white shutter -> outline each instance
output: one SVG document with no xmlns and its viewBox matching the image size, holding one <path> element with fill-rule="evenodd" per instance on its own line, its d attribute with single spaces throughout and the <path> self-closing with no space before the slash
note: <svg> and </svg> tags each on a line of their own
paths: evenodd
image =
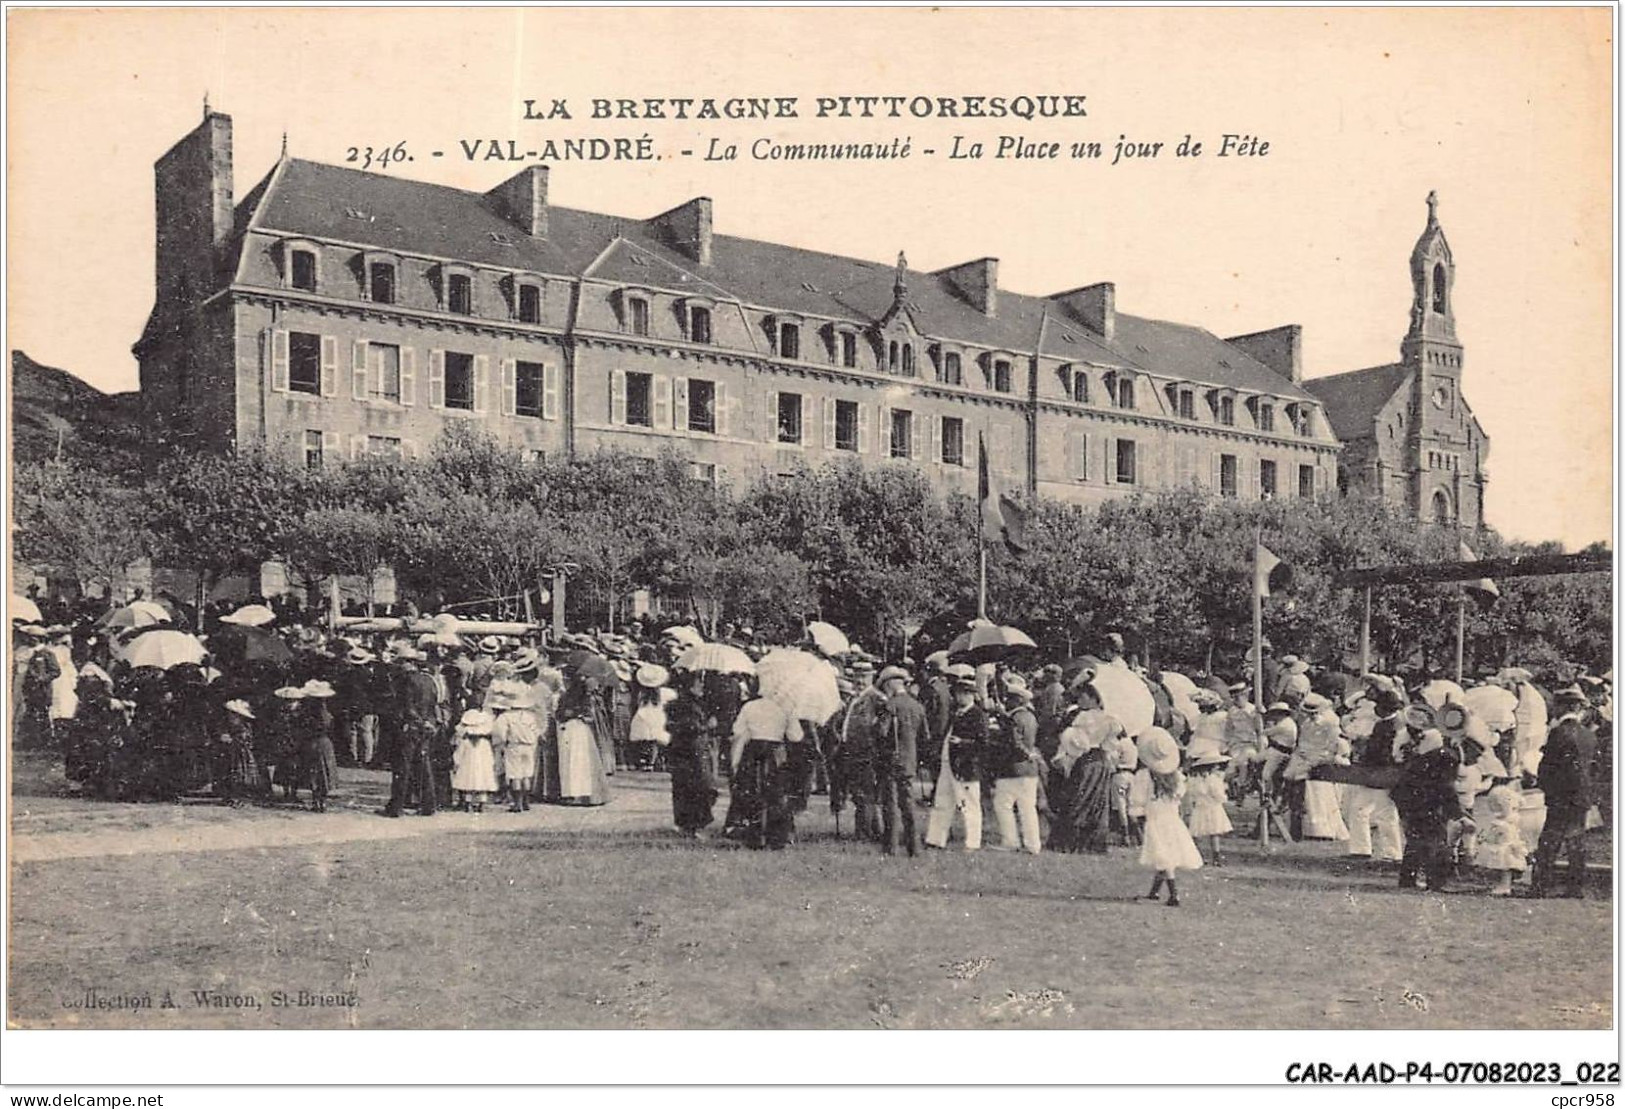
<svg viewBox="0 0 1625 1109">
<path fill-rule="evenodd" d="M 653 382 L 653 404 L 652 423 L 655 428 L 663 430 L 673 426 L 672 405 L 672 380 L 664 375 L 655 375 Z"/>
<path fill-rule="evenodd" d="M 368 437 L 364 435 L 351 435 L 350 440 L 350 457 L 354 460 L 358 460 L 367 456 Z"/>
<path fill-rule="evenodd" d="M 621 426 L 626 424 L 627 399 L 627 383 L 625 370 L 613 369 L 610 372 L 610 392 L 609 421 L 611 425 Z"/>
<path fill-rule="evenodd" d="M 340 454 L 340 440 L 337 432 L 324 430 L 321 435 L 323 466 L 328 467 L 335 466 L 341 461 Z"/>
<path fill-rule="evenodd" d="M 822 434 L 824 450 L 834 450 L 836 446 L 836 420 L 837 402 L 835 398 L 825 397 L 823 405 L 823 423 Z"/>
<path fill-rule="evenodd" d="M 929 461 L 936 463 L 947 462 L 943 454 L 946 442 L 945 425 L 946 417 L 940 415 L 932 417 L 929 421 L 933 436 L 933 443 L 927 457 Z"/>
<path fill-rule="evenodd" d="M 560 418 L 560 366 L 548 364 L 543 367 L 543 419 L 556 420 Z"/>
<path fill-rule="evenodd" d="M 486 414 L 490 408 L 489 396 L 490 380 L 489 369 L 490 359 L 489 355 L 475 355 L 473 362 L 473 409 L 476 414 Z"/>
<path fill-rule="evenodd" d="M 858 422 L 857 437 L 857 452 L 861 454 L 869 453 L 871 436 L 870 425 L 870 407 L 860 402 L 857 407 Z"/>
<path fill-rule="evenodd" d="M 287 329 L 273 329 L 270 333 L 272 384 L 273 391 L 282 392 L 289 392 L 289 341 Z"/>
<path fill-rule="evenodd" d="M 688 379 L 684 377 L 675 377 L 673 381 L 673 394 L 672 427 L 677 430 L 687 430 L 689 426 L 688 397 Z"/>
<path fill-rule="evenodd" d="M 877 406 L 878 416 L 877 434 L 875 436 L 875 453 L 883 458 L 889 458 L 891 454 L 891 409 L 883 404 Z"/>
<path fill-rule="evenodd" d="M 771 390 L 766 393 L 767 403 L 764 415 L 765 441 L 771 444 L 778 442 L 778 423 L 779 393 L 775 390 Z"/>
<path fill-rule="evenodd" d="M 1092 460 L 1090 455 L 1091 447 L 1091 435 L 1087 432 L 1081 432 L 1080 437 L 1081 441 L 1079 451 L 1081 465 L 1077 475 L 1079 479 L 1086 482 L 1090 480 L 1093 474 L 1097 472 L 1091 464 Z"/>
<path fill-rule="evenodd" d="M 731 435 L 732 421 L 732 408 L 734 401 L 725 382 L 716 382 L 714 389 L 714 404 L 716 409 L 714 423 L 717 435 L 725 437 Z"/>
<path fill-rule="evenodd" d="M 355 340 L 352 345 L 352 400 L 365 400 L 369 397 L 368 362 L 369 354 L 368 343 L 364 340 Z"/>
<path fill-rule="evenodd" d="M 502 359 L 500 367 L 501 379 L 501 415 L 512 416 L 517 413 L 517 378 L 516 361 L 512 359 Z"/>
<path fill-rule="evenodd" d="M 429 407 L 434 408 L 445 408 L 445 351 L 432 348 L 430 352 L 429 381 Z"/>
<path fill-rule="evenodd" d="M 1110 484 L 1116 481 L 1116 468 L 1115 441 L 1114 437 L 1106 436 L 1104 440 L 1104 467 L 1103 471 L 1106 483 Z"/>
<path fill-rule="evenodd" d="M 923 417 L 921 413 L 911 413 L 910 418 L 911 430 L 910 454 L 912 462 L 923 462 L 928 456 L 927 448 L 930 437 L 930 429 L 935 422 Z"/>
<path fill-rule="evenodd" d="M 400 348 L 399 363 L 400 403 L 404 406 L 415 405 L 416 398 L 415 348 L 404 346 Z"/>
<path fill-rule="evenodd" d="M 324 335 L 320 338 L 320 373 L 319 386 L 321 395 L 325 397 L 335 397 L 338 391 L 337 376 L 337 337 Z"/>
</svg>

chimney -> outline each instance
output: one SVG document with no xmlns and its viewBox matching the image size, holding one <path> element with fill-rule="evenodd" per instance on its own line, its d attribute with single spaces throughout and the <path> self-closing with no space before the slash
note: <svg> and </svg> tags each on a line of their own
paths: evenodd
<svg viewBox="0 0 1625 1109">
<path fill-rule="evenodd" d="M 1294 384 L 1301 384 L 1303 380 L 1302 351 L 1302 325 L 1287 325 L 1268 330 L 1234 337 L 1224 340 Z"/>
<path fill-rule="evenodd" d="M 230 116 L 207 110 L 201 124 L 162 155 L 154 165 L 157 234 L 156 255 L 160 295 L 182 276 L 193 289 L 213 288 L 217 249 L 229 239 L 234 223 L 232 124 Z"/>
<path fill-rule="evenodd" d="M 712 200 L 707 197 L 699 197 L 650 219 L 646 223 L 656 234 L 674 248 L 702 266 L 709 266 L 712 261 L 712 231 L 713 215 Z"/>
<path fill-rule="evenodd" d="M 1079 321 L 1107 340 L 1113 340 L 1115 328 L 1115 284 L 1105 282 L 1053 295 L 1049 299 L 1068 309 Z"/>
<path fill-rule="evenodd" d="M 511 178 L 487 192 L 485 196 L 488 205 L 503 218 L 517 225 L 528 235 L 535 238 L 546 238 L 548 229 L 548 214 L 547 203 L 549 170 L 547 166 L 529 166 Z"/>
<path fill-rule="evenodd" d="M 988 257 L 940 270 L 934 275 L 946 279 L 958 292 L 987 317 L 995 317 L 997 310 L 997 273 L 998 259 Z"/>
</svg>

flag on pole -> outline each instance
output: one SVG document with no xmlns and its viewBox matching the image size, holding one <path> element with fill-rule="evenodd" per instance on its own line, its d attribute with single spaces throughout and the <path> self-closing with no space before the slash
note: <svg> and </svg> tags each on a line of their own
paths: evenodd
<svg viewBox="0 0 1625 1109">
<path fill-rule="evenodd" d="M 998 488 L 992 473 L 985 444 L 985 436 L 979 432 L 978 449 L 978 496 L 980 508 L 982 534 L 984 538 L 999 537 L 1013 550 L 1024 551 L 1028 549 L 1025 539 L 1026 512 L 1018 503 Z"/>
<path fill-rule="evenodd" d="M 1255 592 L 1258 597 L 1265 597 L 1290 586 L 1293 574 L 1292 567 L 1259 543 L 1255 547 Z"/>
<path fill-rule="evenodd" d="M 1462 583 L 1464 587 L 1480 605 L 1488 606 L 1500 597 L 1499 589 L 1491 578 L 1483 578 L 1475 582 Z M 1463 541 L 1459 543 L 1459 553 L 1462 561 L 1473 562 L 1478 561 L 1477 555 Z"/>
</svg>

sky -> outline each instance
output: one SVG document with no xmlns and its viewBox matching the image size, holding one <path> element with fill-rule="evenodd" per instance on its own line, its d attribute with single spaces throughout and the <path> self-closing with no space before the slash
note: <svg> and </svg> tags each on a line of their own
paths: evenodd
<svg viewBox="0 0 1625 1109">
<path fill-rule="evenodd" d="M 7 345 L 112 391 L 136 387 L 135 342 L 152 299 L 154 160 L 200 121 L 203 99 L 232 116 L 238 198 L 274 165 L 285 134 L 291 155 L 342 164 L 350 149 L 406 147 L 414 162 L 382 171 L 482 191 L 516 172 L 517 164 L 463 157 L 461 141 L 650 137 L 657 162 L 553 162 L 549 198 L 556 204 L 645 218 L 700 194 L 714 198 L 716 231 L 888 262 L 902 249 L 917 270 L 994 255 L 1001 287 L 1037 295 L 1112 280 L 1120 311 L 1200 325 L 1224 336 L 1301 323 L 1308 377 L 1396 361 L 1411 299 L 1408 259 L 1433 189 L 1457 265 L 1455 316 L 1465 351 L 1463 393 L 1491 439 L 1487 522 L 1512 539 L 1563 541 L 1571 550 L 1612 534 L 1612 174 L 1611 12 L 1606 9 L 1425 9 L 359 10 L 185 9 L 9 12 Z M 1055 120 L 812 119 L 817 96 L 1014 96 L 1082 94 L 1087 117 Z M 591 120 L 592 98 L 797 96 L 801 118 L 765 121 Z M 752 140 L 886 142 L 908 137 L 910 158 L 862 164 L 751 160 Z M 947 159 L 956 134 L 994 149 L 999 138 L 1103 144 L 1102 160 Z M 1264 156 L 1215 158 L 1225 132 L 1268 141 Z M 1166 144 L 1158 157 L 1108 164 L 1118 138 Z M 567 99 L 573 119 L 525 120 L 523 100 Z M 742 147 L 738 161 L 705 161 L 711 138 Z M 1186 134 L 1207 146 L 1203 157 L 1173 156 Z"/>
</svg>

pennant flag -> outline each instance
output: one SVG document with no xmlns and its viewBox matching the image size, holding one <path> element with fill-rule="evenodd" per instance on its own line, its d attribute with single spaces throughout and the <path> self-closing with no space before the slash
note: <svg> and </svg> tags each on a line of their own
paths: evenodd
<svg viewBox="0 0 1625 1109">
<path fill-rule="evenodd" d="M 1467 582 L 1462 585 L 1480 605 L 1488 606 L 1500 597 L 1499 589 L 1491 578 L 1483 578 L 1475 582 Z M 1459 553 L 1462 561 L 1473 562 L 1479 561 L 1477 555 L 1462 541 L 1459 545 Z"/>
<path fill-rule="evenodd" d="M 978 492 L 983 538 L 998 536 L 1013 550 L 1024 551 L 1028 549 L 1025 539 L 1026 512 L 1018 503 L 998 488 L 990 468 L 984 436 L 979 433 Z"/>
<path fill-rule="evenodd" d="M 1255 589 L 1257 597 L 1265 597 L 1289 587 L 1292 581 L 1293 571 L 1291 566 L 1283 561 L 1260 543 L 1255 548 Z"/>
</svg>

